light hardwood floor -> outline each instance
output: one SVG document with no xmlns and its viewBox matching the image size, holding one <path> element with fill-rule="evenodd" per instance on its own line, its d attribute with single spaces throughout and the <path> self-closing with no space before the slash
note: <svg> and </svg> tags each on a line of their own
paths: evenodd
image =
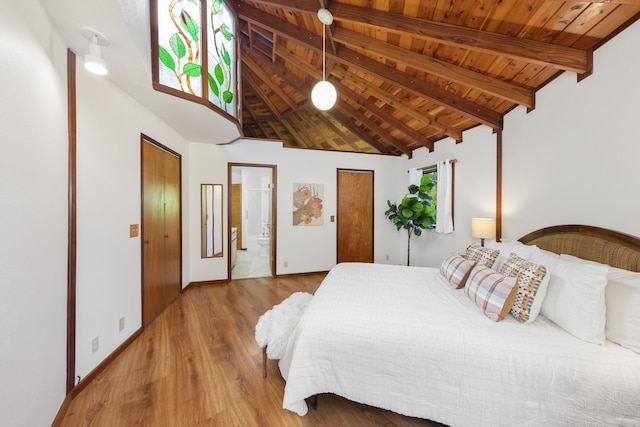
<svg viewBox="0 0 640 427">
<path fill-rule="evenodd" d="M 261 314 L 297 290 L 314 293 L 324 276 L 320 273 L 272 278 L 259 278 L 236 280 L 226 284 L 211 284 L 190 288 L 147 327 L 137 339 L 130 345 L 72 401 L 62 422 L 62 426 L 169 426 L 173 427 L 218 426 L 434 426 L 438 424 L 355 403 L 334 395 L 320 395 L 318 408 L 301 417 L 282 408 L 284 383 L 275 361 L 268 361 L 268 377 L 263 379 L 261 351 L 254 339 L 255 325 Z"/>
</svg>

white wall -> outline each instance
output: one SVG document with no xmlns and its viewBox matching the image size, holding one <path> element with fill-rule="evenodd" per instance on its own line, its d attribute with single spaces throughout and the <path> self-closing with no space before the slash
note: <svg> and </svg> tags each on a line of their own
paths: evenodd
<svg viewBox="0 0 640 427">
<path fill-rule="evenodd" d="M 375 262 L 403 263 L 403 255 L 398 249 L 404 244 L 392 224 L 384 216 L 387 199 L 395 197 L 398 188 L 405 178 L 401 172 L 404 163 L 403 158 L 363 154 L 354 154 L 282 148 L 281 143 L 250 140 L 243 140 L 230 145 L 218 146 L 203 144 L 191 144 L 190 170 L 191 194 L 202 182 L 225 183 L 225 204 L 227 189 L 227 162 L 236 162 L 277 165 L 277 274 L 292 274 L 302 272 L 330 270 L 336 263 L 336 222 L 330 222 L 331 215 L 336 215 L 336 190 L 337 168 L 344 168 L 374 170 L 375 200 L 374 217 L 375 235 Z M 324 224 L 320 226 L 292 226 L 292 201 L 293 183 L 324 183 Z M 226 279 L 227 252 L 224 258 L 203 259 L 191 257 L 191 281 Z M 191 253 L 199 253 L 200 231 L 197 216 L 199 200 L 192 198 L 190 209 L 192 213 L 190 220 Z M 283 267 L 286 260 L 288 267 Z M 386 260 L 387 253 L 391 258 Z"/>
<path fill-rule="evenodd" d="M 51 424 L 65 396 L 66 364 L 67 204 L 67 152 L 66 47 L 36 0 L 25 0 L 13 3 L 0 14 L 0 142 L 2 149 L 0 160 L 0 222 L 3 226 L 0 241 L 0 363 L 0 424 L 7 426 L 43 426 Z"/>
<path fill-rule="evenodd" d="M 83 66 L 82 58 L 78 56 L 77 75 L 77 250 L 76 375 L 83 377 L 93 369 L 141 326 L 141 234 L 134 238 L 129 238 L 129 224 L 141 224 L 141 202 L 140 139 L 142 133 L 182 155 L 183 171 L 183 240 L 187 242 L 189 210 L 188 178 L 185 171 L 189 161 L 188 145 L 183 138 L 107 79 L 88 73 Z M 189 282 L 189 247 L 185 242 L 183 252 L 183 286 Z M 100 349 L 92 354 L 92 341 L 93 337 L 99 337 Z M 119 319 L 125 317 L 125 328 L 119 332 Z"/>
<path fill-rule="evenodd" d="M 599 226 L 640 236 L 640 189 L 640 138 L 638 130 L 638 121 L 640 117 L 640 57 L 638 45 L 640 38 L 640 22 L 636 22 L 594 53 L 594 74 L 577 84 L 575 74 L 566 73 L 539 92 L 536 97 L 536 109 L 527 115 L 522 108 L 514 111 L 505 118 L 504 142 L 503 237 L 516 238 L 535 229 L 556 224 L 577 223 Z"/>
</svg>

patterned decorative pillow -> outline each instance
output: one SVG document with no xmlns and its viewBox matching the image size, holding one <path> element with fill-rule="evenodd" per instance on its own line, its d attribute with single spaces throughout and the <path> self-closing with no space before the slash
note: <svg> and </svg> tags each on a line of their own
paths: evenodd
<svg viewBox="0 0 640 427">
<path fill-rule="evenodd" d="M 505 262 L 500 271 L 503 275 L 517 278 L 518 286 L 518 290 L 511 312 L 518 321 L 525 323 L 533 322 L 539 314 L 546 292 L 550 277 L 545 266 L 533 263 L 522 258 L 512 253 Z"/>
<path fill-rule="evenodd" d="M 454 252 L 445 259 L 441 265 L 440 270 L 441 274 L 445 277 L 451 286 L 455 289 L 459 289 L 464 287 L 470 272 L 474 266 L 475 262 L 468 260 L 460 255 L 458 252 Z"/>
<path fill-rule="evenodd" d="M 478 264 L 472 270 L 469 276 L 465 289 L 465 293 L 488 318 L 496 322 L 504 319 L 511 309 L 515 299 L 518 287 L 517 284 L 517 278 L 513 277 L 505 276 L 486 266 Z"/>
<path fill-rule="evenodd" d="M 495 262 L 499 258 L 500 251 L 496 249 L 493 249 L 476 245 L 472 245 L 467 248 L 465 256 L 467 259 L 486 266 L 491 268 Z"/>
</svg>

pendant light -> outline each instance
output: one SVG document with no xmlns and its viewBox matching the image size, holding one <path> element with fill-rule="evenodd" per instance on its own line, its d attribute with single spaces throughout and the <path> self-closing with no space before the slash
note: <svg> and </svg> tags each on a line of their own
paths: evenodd
<svg viewBox="0 0 640 427">
<path fill-rule="evenodd" d="M 323 53 L 322 58 L 323 62 L 322 67 L 323 75 L 323 79 L 314 86 L 312 90 L 311 97 L 314 106 L 320 110 L 325 111 L 330 109 L 335 104 L 337 97 L 337 93 L 335 88 L 331 83 L 326 80 L 326 40 L 326 26 L 331 25 L 333 21 L 333 17 L 330 11 L 325 8 L 320 8 L 317 13 L 318 19 L 323 23 Z"/>
</svg>

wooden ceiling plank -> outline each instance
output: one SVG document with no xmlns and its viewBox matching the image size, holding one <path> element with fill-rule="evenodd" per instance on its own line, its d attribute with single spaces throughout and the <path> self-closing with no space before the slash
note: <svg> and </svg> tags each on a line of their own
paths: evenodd
<svg viewBox="0 0 640 427">
<path fill-rule="evenodd" d="M 337 56 L 327 52 L 327 57 L 339 63 L 361 69 L 365 72 L 377 75 L 379 79 L 392 81 L 396 84 L 402 86 L 412 93 L 416 93 L 436 103 L 452 110 L 469 116 L 494 129 L 502 129 L 503 120 L 501 116 L 482 106 L 442 89 L 435 85 L 416 80 L 410 76 L 403 76 L 396 70 L 386 65 L 365 57 L 352 50 L 343 47 Z M 238 6 L 238 12 L 239 18 L 259 24 L 282 37 L 293 41 L 317 52 L 322 52 L 322 40 L 319 36 L 291 25 L 253 7 L 241 2 Z"/>
<path fill-rule="evenodd" d="M 304 139 L 294 127 L 286 120 L 282 120 L 281 122 L 283 125 L 291 135 L 295 143 L 301 148 L 310 148 L 304 143 Z"/>
<path fill-rule="evenodd" d="M 349 116 L 337 108 L 334 108 L 327 113 L 330 115 L 353 133 L 357 135 L 375 150 L 377 150 L 380 154 L 391 155 L 399 155 L 396 153 L 391 152 L 388 148 L 383 145 L 372 139 L 370 135 L 368 134 L 355 123 L 351 120 Z"/>
<path fill-rule="evenodd" d="M 321 141 L 306 128 L 310 125 L 306 120 L 302 119 L 298 113 L 290 115 L 287 119 L 287 121 L 296 126 L 298 133 L 304 136 L 305 140 L 309 142 L 311 146 L 317 149 L 326 149 L 322 145 Z"/>
<path fill-rule="evenodd" d="M 291 138 L 288 134 L 283 134 L 275 124 L 271 122 L 267 122 L 262 125 L 267 126 L 272 130 L 272 132 L 276 134 L 277 138 L 285 144 Z"/>
<path fill-rule="evenodd" d="M 420 145 L 426 148 L 431 152 L 434 148 L 433 143 L 430 143 L 424 135 L 407 126 L 400 120 L 391 114 L 380 108 L 370 101 L 359 95 L 354 92 L 350 92 L 346 97 L 366 110 L 369 111 L 383 121 L 387 123 L 392 127 L 403 133 Z"/>
<path fill-rule="evenodd" d="M 394 68 L 373 60 L 350 49 L 343 48 L 340 52 L 340 58 L 343 63 L 384 81 L 388 81 L 402 90 L 435 103 L 458 113 L 474 119 L 494 129 L 502 129 L 503 121 L 500 115 L 481 105 L 470 101 L 462 97 L 447 91 L 433 84 L 422 81 L 400 72 Z"/>
<path fill-rule="evenodd" d="M 396 147 L 397 150 L 411 157 L 412 151 L 406 146 L 398 142 L 396 138 L 374 121 L 359 113 L 356 109 L 346 102 L 342 100 L 337 102 L 337 108 L 344 112 L 349 116 L 358 118 L 356 119 L 361 122 L 366 128 L 370 129 L 373 133 L 377 134 L 379 138 L 385 141 L 388 145 Z"/>
<path fill-rule="evenodd" d="M 298 114 L 307 124 L 313 128 L 315 132 L 319 134 L 329 146 L 336 150 L 340 150 L 341 148 L 329 135 L 318 126 L 311 116 L 307 111 L 300 111 Z"/>
<path fill-rule="evenodd" d="M 470 28 L 378 11 L 372 9 L 339 3 L 334 3 L 331 8 L 335 21 L 355 23 L 374 28 L 381 28 L 386 30 L 459 47 L 536 63 L 555 68 L 578 73 L 585 72 L 589 63 L 588 56 L 592 53 L 586 50 L 530 40 Z"/>
<path fill-rule="evenodd" d="M 285 93 L 277 83 L 275 83 L 259 64 L 260 60 L 248 52 L 242 55 L 242 63 L 250 68 L 249 69 L 277 95 L 281 98 L 290 109 L 295 109 L 297 106 L 296 102 Z"/>
<path fill-rule="evenodd" d="M 353 74 L 349 74 L 342 70 L 335 69 L 334 75 L 344 81 L 349 81 L 355 86 L 361 89 L 362 92 L 367 92 L 399 111 L 402 111 L 428 126 L 436 128 L 438 131 L 446 133 L 450 137 L 458 141 L 462 141 L 462 136 L 461 132 L 440 122 L 437 118 L 432 116 L 428 113 L 416 107 L 391 94 L 385 90 L 360 78 Z"/>
<path fill-rule="evenodd" d="M 268 107 L 271 112 L 277 119 L 281 119 L 281 114 L 280 116 L 279 110 L 267 96 L 263 92 L 260 87 L 260 82 L 256 81 L 254 76 L 246 70 L 243 74 L 243 81 L 249 84 L 251 91 Z"/>
<path fill-rule="evenodd" d="M 399 62 L 418 69 L 423 69 L 429 73 L 488 93 L 527 107 L 534 107 L 534 93 L 530 89 L 509 83 L 502 80 L 449 63 L 378 40 L 366 36 L 360 33 L 337 27 L 334 31 L 334 38 L 341 44 L 366 51 L 370 51 L 394 61 Z"/>
<path fill-rule="evenodd" d="M 343 141 L 353 149 L 353 151 L 361 151 L 357 145 L 353 143 L 349 135 L 346 134 L 343 129 L 338 128 L 331 120 L 328 115 L 317 113 L 316 118 L 321 121 Z M 354 136 L 358 137 L 357 135 Z"/>
</svg>

